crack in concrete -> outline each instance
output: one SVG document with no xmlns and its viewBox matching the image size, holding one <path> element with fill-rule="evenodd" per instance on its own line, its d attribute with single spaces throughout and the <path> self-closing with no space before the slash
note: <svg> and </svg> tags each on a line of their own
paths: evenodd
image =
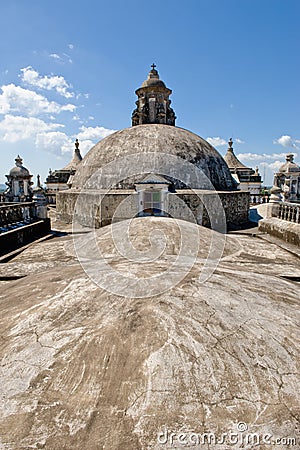
<svg viewBox="0 0 300 450">
<path fill-rule="evenodd" d="M 49 348 L 53 350 L 58 350 L 58 348 L 56 347 L 44 344 L 41 343 L 40 340 L 41 337 L 38 334 L 36 330 L 36 327 L 33 331 L 33 332 L 36 337 L 36 342 L 39 343 L 40 346 L 44 348 Z"/>
</svg>

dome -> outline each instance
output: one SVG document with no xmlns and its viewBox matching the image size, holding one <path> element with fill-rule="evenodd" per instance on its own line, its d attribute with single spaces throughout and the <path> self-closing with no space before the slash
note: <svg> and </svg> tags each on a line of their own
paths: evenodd
<svg viewBox="0 0 300 450">
<path fill-rule="evenodd" d="M 9 175 L 12 176 L 29 176 L 29 170 L 22 166 L 16 166 L 10 170 Z"/>
<path fill-rule="evenodd" d="M 151 78 L 146 80 L 142 83 L 142 87 L 156 86 L 160 86 L 164 88 L 166 87 L 164 82 L 162 80 L 155 78 Z"/>
<path fill-rule="evenodd" d="M 23 166 L 22 167 L 23 160 L 22 160 L 19 155 L 15 160 L 16 164 L 16 166 L 11 169 L 9 173 L 10 176 L 15 177 L 26 177 L 30 176 L 28 169 Z"/>
<path fill-rule="evenodd" d="M 148 77 L 142 84 L 141 88 L 145 87 L 158 86 L 165 88 L 166 88 L 165 83 L 161 80 L 159 78 L 158 71 L 154 68 L 155 66 L 153 63 L 152 67 L 153 67 L 151 71 L 149 72 Z"/>
<path fill-rule="evenodd" d="M 80 164 L 74 177 L 74 181 L 72 187 L 78 189 L 82 188 L 95 171 L 118 158 L 139 153 L 147 153 L 152 152 L 168 154 L 179 157 L 195 165 L 202 170 L 212 183 L 216 190 L 231 190 L 235 189 L 235 184 L 227 164 L 217 150 L 206 141 L 197 135 L 189 131 L 182 128 L 160 124 L 144 124 L 124 129 L 113 134 L 100 141 L 89 151 Z M 202 186 L 192 186 L 201 190 Z"/>
</svg>

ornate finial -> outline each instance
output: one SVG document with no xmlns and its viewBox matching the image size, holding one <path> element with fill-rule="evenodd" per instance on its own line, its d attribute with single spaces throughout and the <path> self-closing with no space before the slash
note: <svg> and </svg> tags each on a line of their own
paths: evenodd
<svg viewBox="0 0 300 450">
<path fill-rule="evenodd" d="M 157 67 L 153 62 L 152 66 L 151 64 L 152 70 L 155 70 L 156 66 Z"/>
<path fill-rule="evenodd" d="M 15 162 L 17 166 L 21 166 L 23 162 L 22 158 L 21 158 L 19 154 L 15 160 Z"/>
<path fill-rule="evenodd" d="M 230 150 L 231 148 L 232 150 L 233 142 L 232 138 L 231 137 L 228 142 Z"/>
<path fill-rule="evenodd" d="M 37 178 L 37 186 L 40 187 L 41 187 L 40 176 L 38 173 Z"/>
<path fill-rule="evenodd" d="M 77 138 L 76 137 L 75 144 L 75 149 L 74 153 L 73 160 L 72 160 L 74 164 L 75 165 L 82 160 L 82 158 L 79 147 L 79 142 Z"/>
<path fill-rule="evenodd" d="M 294 155 L 293 153 L 289 153 L 287 154 L 286 155 L 286 161 L 289 162 L 294 162 Z"/>
</svg>

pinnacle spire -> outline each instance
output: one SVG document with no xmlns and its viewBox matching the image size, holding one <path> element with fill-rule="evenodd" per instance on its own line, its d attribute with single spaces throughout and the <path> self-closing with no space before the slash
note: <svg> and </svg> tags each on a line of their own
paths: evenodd
<svg viewBox="0 0 300 450">
<path fill-rule="evenodd" d="M 20 156 L 19 154 L 15 160 L 16 166 L 22 166 L 23 162 L 23 160 Z"/>
<path fill-rule="evenodd" d="M 231 137 L 228 142 L 228 147 L 227 152 L 224 157 L 224 159 L 230 169 L 235 169 L 239 168 L 239 169 L 243 168 L 247 169 L 247 167 L 243 164 L 241 163 L 237 157 L 234 152 L 233 145 L 233 140 Z"/>
<path fill-rule="evenodd" d="M 80 151 L 79 145 L 79 141 L 76 137 L 75 144 L 75 148 L 74 152 L 73 157 L 69 164 L 68 164 L 62 169 L 65 170 L 69 170 L 76 169 L 78 165 L 82 160 L 82 157 Z"/>
</svg>

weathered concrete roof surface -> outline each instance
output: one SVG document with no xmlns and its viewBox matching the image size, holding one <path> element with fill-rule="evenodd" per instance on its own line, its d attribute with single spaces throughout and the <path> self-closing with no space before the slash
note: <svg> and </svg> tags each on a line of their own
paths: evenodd
<svg viewBox="0 0 300 450">
<path fill-rule="evenodd" d="M 115 160 L 122 157 L 147 153 L 167 154 L 176 156 L 194 164 L 201 169 L 210 180 L 217 190 L 223 190 L 234 189 L 235 185 L 227 165 L 221 155 L 206 141 L 192 132 L 178 127 L 170 126 L 163 124 L 149 124 L 145 125 L 139 125 L 116 132 L 99 142 L 88 152 L 77 169 L 72 186 L 74 188 L 82 188 L 87 181 L 98 169 Z M 138 174 L 141 167 L 137 167 Z M 130 163 L 134 163 L 133 157 Z M 199 189 L 203 186 L 198 186 Z"/>
<path fill-rule="evenodd" d="M 299 259 L 274 245 L 250 236 L 228 236 L 224 255 L 209 281 L 201 284 L 199 278 L 213 231 L 185 222 L 191 234 L 199 232 L 199 253 L 194 266 L 182 281 L 170 290 L 155 297 L 143 298 L 125 298 L 107 292 L 92 282 L 76 259 L 70 236 L 34 245 L 9 263 L 0 265 L 0 276 L 28 275 L 22 279 L 0 283 L 1 314 L 0 431 L 0 448 L 7 449 L 117 449 L 122 450 L 176 448 L 190 448 L 174 440 L 174 445 L 157 443 L 157 434 L 166 429 L 170 432 L 211 432 L 220 438 L 222 433 L 236 432 L 237 423 L 244 422 L 250 432 L 269 433 L 276 437 L 296 437 L 299 414 L 299 330 L 296 325 L 299 314 L 299 283 L 281 277 L 300 276 Z M 156 260 L 153 267 L 171 264 L 178 247 L 178 230 L 172 219 L 133 219 L 130 231 L 131 240 L 138 252 L 156 243 L 145 238 L 157 227 L 169 234 L 165 254 Z M 96 231 L 96 242 L 100 244 L 104 255 L 114 267 L 129 273 L 135 273 L 136 265 L 114 250 L 110 226 Z M 219 444 L 209 445 L 205 444 L 194 448 L 223 450 L 242 447 Z M 269 449 L 270 445 L 260 443 L 259 450 Z M 145 277 L 151 264 L 147 261 L 144 272 Z M 288 448 L 277 444 L 276 449 Z M 242 448 L 256 448 L 251 444 Z"/>
</svg>

